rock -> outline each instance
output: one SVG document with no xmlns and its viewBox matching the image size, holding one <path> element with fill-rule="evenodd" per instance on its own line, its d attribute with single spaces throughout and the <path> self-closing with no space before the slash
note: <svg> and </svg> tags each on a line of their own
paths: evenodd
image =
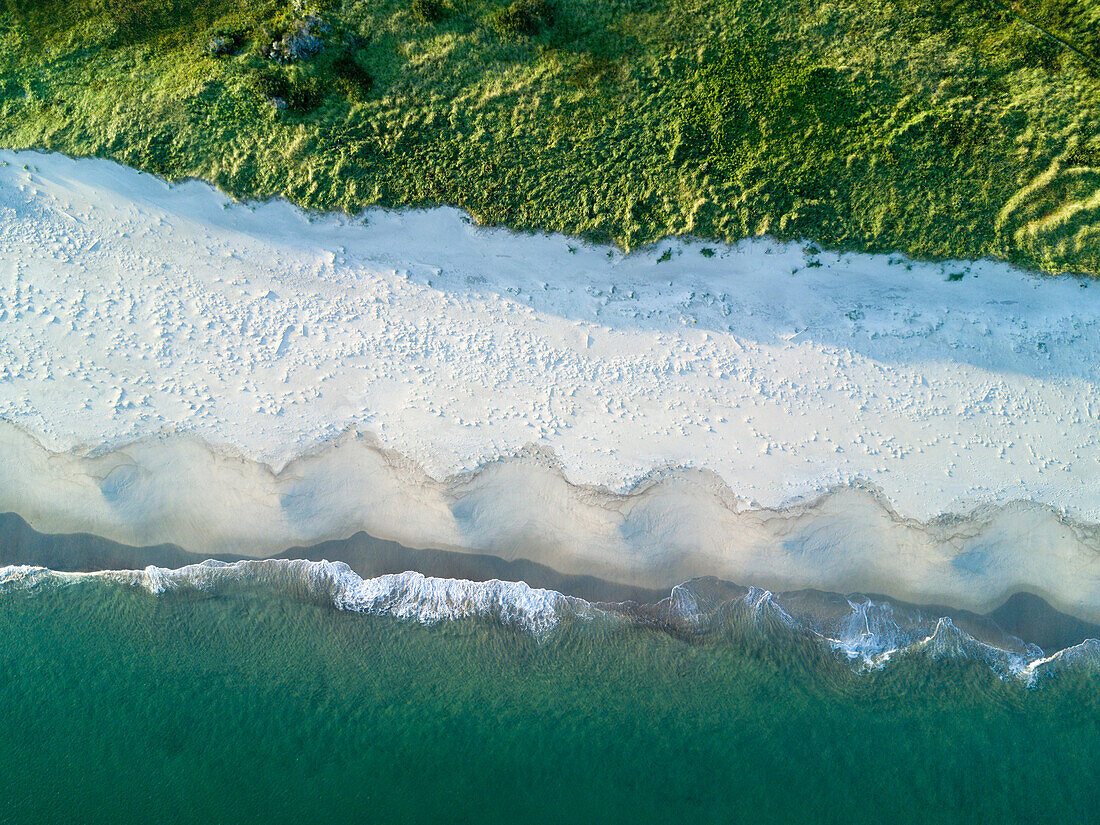
<svg viewBox="0 0 1100 825">
<path fill-rule="evenodd" d="M 209 53 L 216 56 L 221 56 L 231 54 L 235 49 L 236 44 L 232 39 L 221 35 L 217 35 L 210 38 L 206 47 Z"/>
<path fill-rule="evenodd" d="M 324 33 L 327 28 L 317 15 L 312 14 L 293 23 L 285 34 L 271 45 L 270 57 L 281 62 L 288 63 L 314 56 L 323 50 L 324 42 L 318 32 Z"/>
</svg>

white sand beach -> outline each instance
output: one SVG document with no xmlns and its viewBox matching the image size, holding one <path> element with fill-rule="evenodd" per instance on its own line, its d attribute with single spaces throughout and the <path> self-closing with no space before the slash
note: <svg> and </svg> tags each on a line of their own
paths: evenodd
<svg viewBox="0 0 1100 825">
<path fill-rule="evenodd" d="M 761 239 L 731 247 L 691 241 L 667 242 L 631 255 L 562 237 L 479 228 L 454 209 L 309 216 L 284 203 L 237 204 L 201 182 L 173 186 L 109 162 L 0 151 L 0 505 L 47 531 L 85 530 L 132 543 L 175 542 L 202 553 L 224 550 L 260 554 L 361 530 L 410 545 L 495 552 L 616 580 L 665 583 L 669 576 L 718 575 L 751 584 L 874 590 L 901 598 L 981 607 L 1022 586 L 1083 617 L 1100 615 L 1100 383 L 1100 283 L 1035 275 L 995 262 L 920 263 L 895 256 L 836 254 Z"/>
</svg>

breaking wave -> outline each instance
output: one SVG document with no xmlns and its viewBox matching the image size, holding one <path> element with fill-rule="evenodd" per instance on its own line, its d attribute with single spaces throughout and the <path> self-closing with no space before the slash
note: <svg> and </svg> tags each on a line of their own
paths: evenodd
<svg viewBox="0 0 1100 825">
<path fill-rule="evenodd" d="M 92 582 L 142 589 L 152 595 L 191 594 L 212 596 L 257 589 L 282 597 L 328 605 L 337 609 L 428 624 L 480 619 L 528 633 L 545 642 L 579 622 L 606 622 L 622 627 L 656 630 L 699 641 L 750 636 L 776 643 L 792 639 L 811 639 L 825 652 L 857 673 L 871 673 L 908 658 L 967 660 L 983 664 L 1000 678 L 1015 678 L 1033 686 L 1067 668 L 1100 668 L 1100 640 L 1092 638 L 1050 653 L 999 628 L 993 621 L 973 614 L 944 615 L 940 612 L 865 597 L 805 590 L 781 595 L 759 587 L 743 587 L 711 578 L 692 580 L 674 587 L 668 597 L 651 604 L 594 602 L 517 582 L 494 580 L 480 582 L 430 577 L 413 571 L 364 579 L 342 562 L 267 559 L 233 562 L 207 561 L 173 570 L 152 566 L 139 570 L 70 573 L 23 565 L 0 568 L 0 597 L 51 590 Z"/>
</svg>

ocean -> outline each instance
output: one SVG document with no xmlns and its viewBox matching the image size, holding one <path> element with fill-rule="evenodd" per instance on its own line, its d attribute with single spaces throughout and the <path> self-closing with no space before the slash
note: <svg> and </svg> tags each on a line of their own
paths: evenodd
<svg viewBox="0 0 1100 825">
<path fill-rule="evenodd" d="M 11 566 L 0 573 L 0 822 L 34 823 L 570 822 L 916 823 L 1091 822 L 1100 802 L 1100 645 L 1088 641 L 1052 658 L 1031 645 L 973 617 L 940 618 L 916 608 L 808 592 L 783 596 L 709 580 L 686 583 L 657 605 L 603 604 L 505 582 L 474 583 L 405 574 L 362 580 L 342 564 L 270 561 L 87 575 Z"/>
</svg>

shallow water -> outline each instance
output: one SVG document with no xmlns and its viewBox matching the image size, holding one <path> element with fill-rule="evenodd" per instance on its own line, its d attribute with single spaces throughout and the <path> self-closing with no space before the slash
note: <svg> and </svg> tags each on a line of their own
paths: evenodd
<svg viewBox="0 0 1100 825">
<path fill-rule="evenodd" d="M 902 655 L 880 669 L 855 669 L 844 655 L 802 634 L 787 633 L 761 612 L 755 621 L 712 621 L 693 632 L 689 623 L 609 620 L 579 607 L 547 632 L 533 633 L 491 611 L 429 624 L 333 608 L 330 596 L 267 563 L 265 575 L 229 576 L 195 587 L 176 586 L 164 571 L 108 576 L 13 575 L 0 591 L 0 731 L 0 820 L 7 822 L 116 822 L 124 810 L 128 821 L 187 822 L 458 822 L 667 821 L 671 815 L 703 822 L 962 822 L 1089 821 L 1099 800 L 1094 771 L 1100 757 L 1100 679 L 1094 665 L 1050 669 L 1039 683 L 1000 677 L 974 656 Z"/>
</svg>

